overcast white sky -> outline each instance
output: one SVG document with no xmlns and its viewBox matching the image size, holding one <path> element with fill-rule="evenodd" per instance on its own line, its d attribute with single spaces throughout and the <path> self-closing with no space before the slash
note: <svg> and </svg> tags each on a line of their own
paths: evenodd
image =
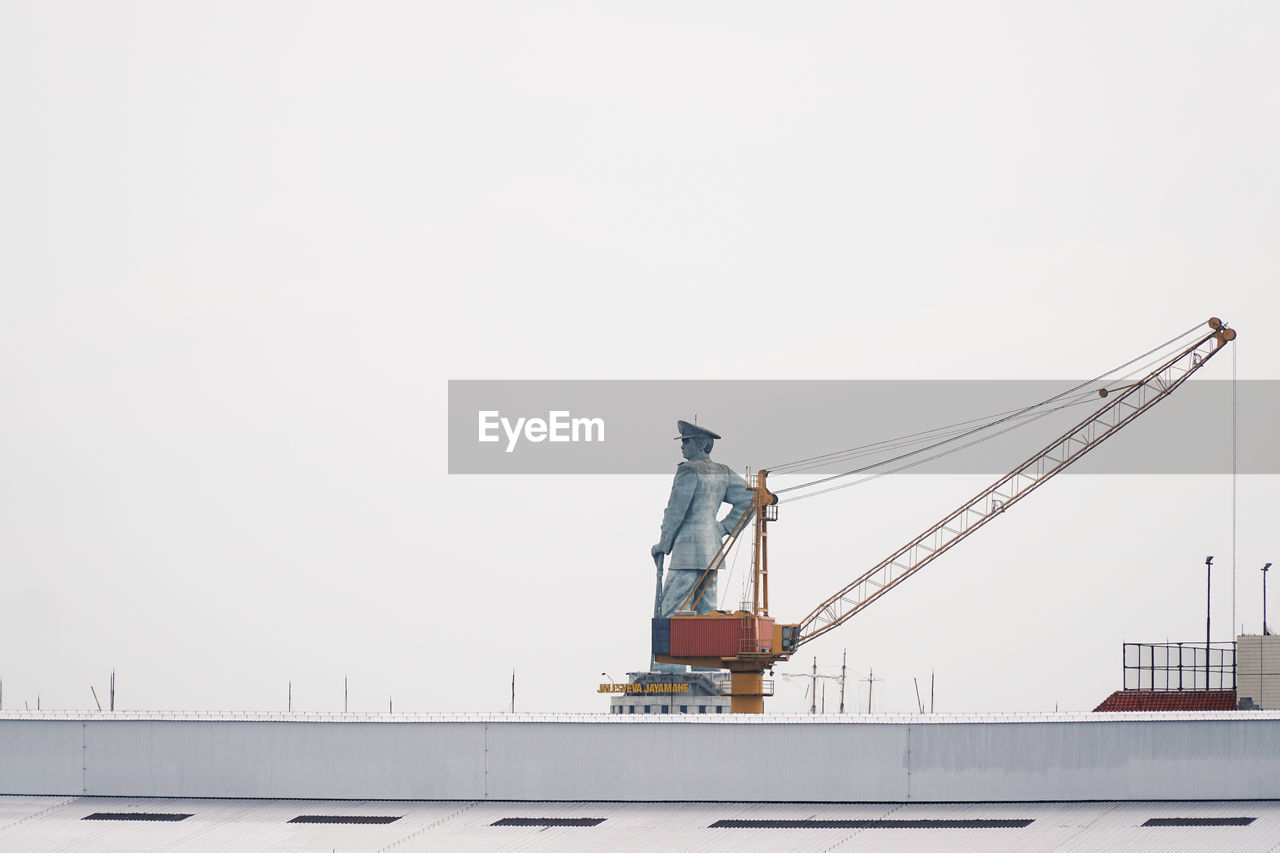
<svg viewBox="0 0 1280 853">
<path fill-rule="evenodd" d="M 1280 379 L 1276 330 L 1280 265 L 1280 6 L 1257 3 L 1098 2 L 1072 3 L 63 3 L 2 1 L 0 7 L 0 651 L 5 707 L 87 708 L 117 668 L 120 707 L 135 709 L 283 709 L 290 678 L 296 710 L 340 709 L 347 674 L 353 710 L 505 709 L 515 667 L 521 710 L 604 710 L 595 685 L 646 663 L 653 580 L 648 556 L 670 485 L 667 477 L 496 478 L 447 475 L 446 380 L 485 378 L 1069 378 L 1098 373 L 1216 313 L 1237 327 L 1240 378 Z M 1217 554 L 1215 635 L 1230 639 L 1231 480 L 1225 477 L 1064 477 L 792 662 L 876 670 L 878 711 L 914 708 L 913 679 L 937 671 L 940 711 L 1089 709 L 1120 684 L 1120 642 L 1203 637 L 1204 555 Z M 795 505 L 771 536 L 774 612 L 793 620 L 986 483 L 985 479 L 898 477 Z M 1259 629 L 1259 566 L 1278 557 L 1276 477 L 1239 479 L 1237 622 Z M 800 682 L 781 683 L 772 711 L 807 710 Z M 735 458 L 730 423 L 715 458 L 740 469 L 763 461 Z M 801 418 L 783 459 L 810 455 Z M 1217 359 L 1205 373 L 1229 379 L 1232 361 Z"/>
</svg>

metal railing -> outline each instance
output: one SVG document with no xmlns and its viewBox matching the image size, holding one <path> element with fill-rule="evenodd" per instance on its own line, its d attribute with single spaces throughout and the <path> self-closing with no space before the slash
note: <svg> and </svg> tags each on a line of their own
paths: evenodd
<svg viewBox="0 0 1280 853">
<path fill-rule="evenodd" d="M 775 679 L 763 678 L 761 682 L 761 695 L 766 696 L 775 696 Z M 731 683 L 728 679 L 720 683 L 720 696 L 732 696 Z"/>
<path fill-rule="evenodd" d="M 1124 690 L 1159 691 L 1187 691 L 1234 690 L 1236 686 L 1235 642 L 1205 643 L 1182 642 L 1178 643 L 1123 643 Z"/>
</svg>

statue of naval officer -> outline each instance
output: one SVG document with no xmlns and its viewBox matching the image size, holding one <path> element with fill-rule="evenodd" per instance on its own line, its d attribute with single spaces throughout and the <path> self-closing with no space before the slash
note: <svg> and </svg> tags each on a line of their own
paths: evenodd
<svg viewBox="0 0 1280 853">
<path fill-rule="evenodd" d="M 711 460 L 710 453 L 719 435 L 703 427 L 680 420 L 678 424 L 681 451 L 686 461 L 678 465 L 661 526 L 660 541 L 651 547 L 651 555 L 659 565 L 663 555 L 668 555 L 666 576 L 658 603 L 656 616 L 669 618 L 694 591 L 694 598 L 702 593 L 695 609 L 700 614 L 709 613 L 717 607 L 716 571 L 710 572 L 700 588 L 695 592 L 702 574 L 721 547 L 722 542 L 752 505 L 752 492 L 744 479 L 725 465 Z M 653 671 L 684 672 L 686 667 L 680 665 L 653 663 Z M 717 516 L 723 503 L 732 504 L 732 510 L 721 520 Z"/>
</svg>

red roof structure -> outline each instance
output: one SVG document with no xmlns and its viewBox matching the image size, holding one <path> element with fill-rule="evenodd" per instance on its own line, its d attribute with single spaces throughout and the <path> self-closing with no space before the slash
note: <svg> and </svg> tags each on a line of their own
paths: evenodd
<svg viewBox="0 0 1280 853">
<path fill-rule="evenodd" d="M 1097 712 L 1202 711 L 1237 710 L 1236 690 L 1182 691 L 1136 691 L 1120 690 L 1112 694 L 1093 710 Z"/>
</svg>

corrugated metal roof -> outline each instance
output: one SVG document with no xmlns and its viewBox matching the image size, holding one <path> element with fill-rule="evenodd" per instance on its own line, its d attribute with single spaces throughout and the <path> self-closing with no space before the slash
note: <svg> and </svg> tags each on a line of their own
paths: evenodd
<svg viewBox="0 0 1280 853">
<path fill-rule="evenodd" d="M 1280 836 L 1280 801 L 889 804 L 797 803 L 465 802 L 159 799 L 14 797 L 0 797 L 0 848 L 9 851 L 143 851 L 147 850 L 292 851 L 326 849 L 359 850 L 559 851 L 632 850 L 744 851 L 973 850 L 992 851 L 1158 849 L 1162 851 L 1276 850 Z M 926 821 L 1031 820 L 1022 828 L 843 828 L 719 829 L 711 824 L 724 820 L 865 820 Z M 94 811 L 190 812 L 185 821 L 153 823 L 84 821 Z M 344 825 L 288 823 L 299 814 L 401 815 L 395 823 Z M 1253 817 L 1247 826 L 1154 827 L 1142 825 L 1151 818 Z M 604 819 L 596 826 L 494 826 L 499 820 L 517 817 Z"/>
</svg>

